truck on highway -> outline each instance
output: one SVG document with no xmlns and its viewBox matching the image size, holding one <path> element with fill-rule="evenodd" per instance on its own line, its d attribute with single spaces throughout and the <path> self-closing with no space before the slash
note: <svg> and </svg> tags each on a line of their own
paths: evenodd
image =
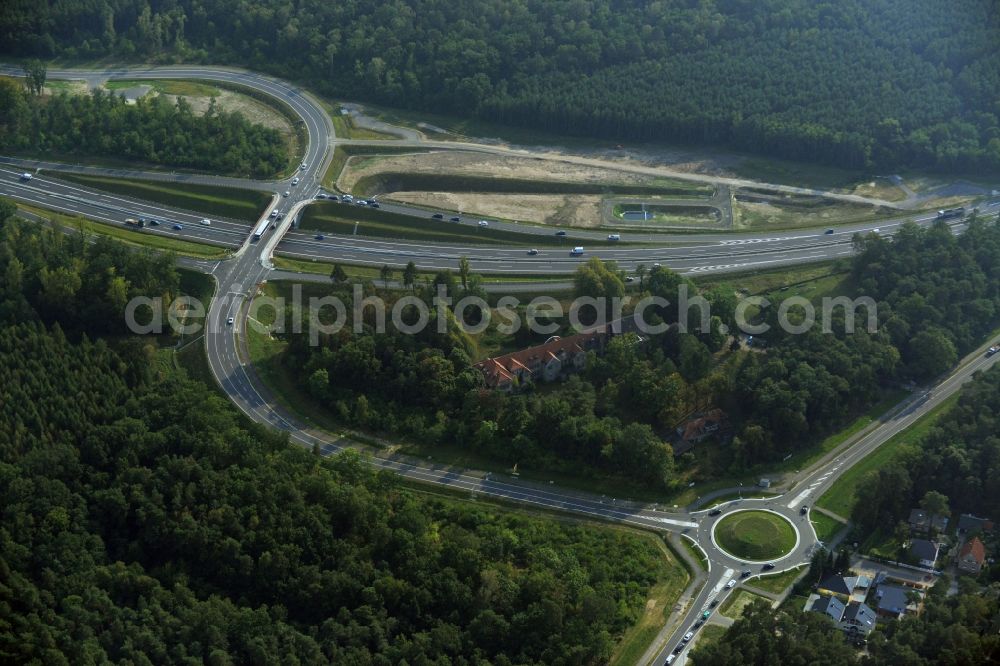
<svg viewBox="0 0 1000 666">
<path fill-rule="evenodd" d="M 573 248 L 570 252 L 571 257 L 572 256 L 582 256 L 584 253 L 584 248 L 580 246 L 578 246 Z"/>
<path fill-rule="evenodd" d="M 959 217 L 965 215 L 965 208 L 963 207 L 956 208 L 940 210 L 937 212 L 936 219 L 946 219 L 954 217 Z"/>
<path fill-rule="evenodd" d="M 138 229 L 144 228 L 145 224 L 144 220 L 140 219 L 130 218 L 126 218 L 124 222 L 125 225 Z"/>
</svg>

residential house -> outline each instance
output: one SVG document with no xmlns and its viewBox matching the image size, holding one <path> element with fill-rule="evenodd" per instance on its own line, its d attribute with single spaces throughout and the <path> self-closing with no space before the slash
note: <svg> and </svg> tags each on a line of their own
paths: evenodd
<svg viewBox="0 0 1000 666">
<path fill-rule="evenodd" d="M 841 630 L 854 637 L 866 636 L 875 628 L 877 617 L 875 611 L 862 602 L 853 601 L 846 605 L 841 600 L 834 596 L 819 596 L 812 604 L 809 610 L 827 615 L 836 623 Z"/>
<path fill-rule="evenodd" d="M 831 575 L 821 581 L 817 587 L 819 593 L 838 597 L 845 601 L 856 600 L 863 601 L 872 580 L 867 576 L 853 576 Z"/>
<path fill-rule="evenodd" d="M 948 516 L 931 516 L 922 509 L 914 508 L 910 513 L 908 522 L 912 533 L 925 534 L 929 534 L 932 530 L 937 533 L 945 532 L 949 521 Z"/>
<path fill-rule="evenodd" d="M 691 449 L 698 443 L 718 433 L 725 423 L 725 415 L 721 409 L 712 409 L 712 410 L 696 414 L 676 428 L 678 440 L 674 448 L 675 455 L 679 455 Z"/>
<path fill-rule="evenodd" d="M 992 532 L 994 528 L 993 522 L 986 518 L 982 518 L 969 514 L 962 514 L 959 518 L 957 527 L 960 534 L 984 533 Z"/>
<path fill-rule="evenodd" d="M 515 390 L 519 386 L 535 381 L 551 382 L 571 372 L 578 371 L 585 367 L 587 353 L 591 351 L 603 351 L 606 335 L 602 328 L 563 338 L 554 336 L 543 344 L 501 356 L 484 360 L 474 365 L 482 373 L 485 387 L 506 392 Z"/>
<path fill-rule="evenodd" d="M 901 617 L 906 614 L 908 603 L 908 590 L 902 586 L 887 584 L 879 584 L 876 590 L 874 597 L 877 614 L 882 617 L 896 619 Z"/>
<path fill-rule="evenodd" d="M 846 609 L 845 605 L 841 600 L 834 596 L 820 596 L 813 604 L 810 610 L 825 614 L 832 618 L 834 622 L 840 623 Z"/>
<path fill-rule="evenodd" d="M 957 563 L 957 567 L 960 572 L 968 573 L 974 575 L 979 574 L 985 561 L 985 546 L 978 537 L 974 537 L 964 544 L 959 552 Z"/>
<path fill-rule="evenodd" d="M 852 601 L 848 605 L 840 622 L 840 628 L 847 633 L 856 636 L 867 636 L 875 627 L 877 620 L 875 611 L 863 602 Z"/>
<path fill-rule="evenodd" d="M 910 555 L 921 567 L 934 568 L 936 563 L 939 551 L 939 547 L 936 543 L 923 539 L 912 539 L 909 546 L 909 551 Z"/>
</svg>

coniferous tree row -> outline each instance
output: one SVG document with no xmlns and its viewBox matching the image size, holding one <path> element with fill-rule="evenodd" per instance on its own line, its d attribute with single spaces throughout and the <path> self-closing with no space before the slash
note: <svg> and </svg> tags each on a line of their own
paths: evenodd
<svg viewBox="0 0 1000 666">
<path fill-rule="evenodd" d="M 111 55 L 131 61 L 172 60 L 240 65 L 298 80 L 330 95 L 584 136 L 653 141 L 723 144 L 758 153 L 859 168 L 927 167 L 969 171 L 1000 167 L 1000 113 L 995 96 L 1000 84 L 1000 19 L 991 0 L 843 0 L 821 3 L 787 0 L 664 0 L 657 2 L 594 0 L 378 0 L 366 2 L 206 0 L 108 0 L 98 3 L 64 0 L 57 2 L 9 2 L 0 18 L 0 48 L 13 55 L 91 59 Z"/>
<path fill-rule="evenodd" d="M 23 86 L 10 79 L 0 81 L 0 151 L 26 151 L 32 157 L 94 156 L 208 171 L 212 173 L 238 176 L 269 177 L 279 172 L 287 163 L 287 145 L 277 130 L 249 122 L 242 114 L 217 109 L 213 101 L 205 114 L 197 115 L 183 97 L 171 102 L 161 96 L 147 96 L 130 105 L 119 95 L 96 88 L 88 95 L 58 94 L 49 98 L 29 95 Z"/>
</svg>

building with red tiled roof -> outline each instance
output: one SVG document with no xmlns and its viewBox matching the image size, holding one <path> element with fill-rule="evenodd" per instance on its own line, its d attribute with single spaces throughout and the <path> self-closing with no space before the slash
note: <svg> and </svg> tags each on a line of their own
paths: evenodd
<svg viewBox="0 0 1000 666">
<path fill-rule="evenodd" d="M 985 560 L 985 546 L 978 537 L 974 537 L 965 543 L 959 552 L 957 563 L 957 567 L 959 571 L 976 575 L 980 572 Z"/>
<path fill-rule="evenodd" d="M 607 337 L 603 328 L 562 338 L 555 335 L 543 344 L 485 360 L 473 365 L 483 374 L 484 382 L 487 388 L 504 391 L 512 391 L 528 382 L 541 381 L 553 381 L 569 372 L 578 371 L 584 367 L 587 353 L 591 351 L 602 352 Z"/>
</svg>

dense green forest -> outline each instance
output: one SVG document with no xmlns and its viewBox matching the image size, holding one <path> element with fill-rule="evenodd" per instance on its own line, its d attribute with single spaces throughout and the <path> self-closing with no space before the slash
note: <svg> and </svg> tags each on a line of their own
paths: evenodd
<svg viewBox="0 0 1000 666">
<path fill-rule="evenodd" d="M 873 473 L 859 486 L 852 518 L 862 531 L 871 532 L 882 529 L 888 532 L 916 506 L 928 491 L 936 491 L 946 496 L 951 511 L 966 512 L 993 517 L 1000 516 L 1000 368 L 996 366 L 963 389 L 959 402 L 937 421 L 934 428 L 916 444 L 903 452 L 895 462 Z"/>
<path fill-rule="evenodd" d="M 768 323 L 772 330 L 757 337 L 768 342 L 767 352 L 729 351 L 720 324 L 734 330 L 735 290 L 719 286 L 703 293 L 714 313 L 709 329 L 648 335 L 643 345 L 628 335 L 611 340 L 603 356 L 592 356 L 585 370 L 555 389 L 532 390 L 510 395 L 483 389 L 471 363 L 477 352 L 473 341 L 450 326 L 450 335 L 431 334 L 435 321 L 418 337 L 397 332 L 373 333 L 371 315 L 362 334 L 352 334 L 350 325 L 312 345 L 307 322 L 284 338 L 290 343 L 281 360 L 293 376 L 304 377 L 311 397 L 343 422 L 370 431 L 403 434 L 426 445 L 452 445 L 522 468 L 558 470 L 579 476 L 610 475 L 662 489 L 679 484 L 678 470 L 697 464 L 703 479 L 726 472 L 743 472 L 812 445 L 876 404 L 889 386 L 903 382 L 932 380 L 949 368 L 1000 320 L 1000 221 L 979 218 L 959 237 L 941 222 L 926 229 L 907 223 L 891 241 L 876 235 L 859 238 L 846 283 L 854 296 L 869 296 L 877 305 L 878 331 L 866 331 L 867 311 L 861 308 L 852 329 L 845 324 L 843 308 L 834 310 L 829 334 L 818 325 L 801 335 L 786 334 L 777 322 L 778 303 L 762 309 L 755 323 Z M 665 441 L 688 413 L 716 405 L 730 416 L 734 436 L 729 446 L 711 448 L 699 460 L 687 453 L 675 462 Z M 594 258 L 574 276 L 577 295 L 618 296 L 625 290 L 616 267 Z M 676 303 L 681 286 L 697 292 L 695 285 L 664 267 L 655 267 L 642 279 L 641 290 Z M 447 271 L 414 291 L 430 305 L 436 284 L 444 284 L 455 300 L 480 292 L 478 276 L 466 275 L 464 287 Z M 503 342 L 508 348 L 538 344 L 525 327 Z M 351 295 L 346 287 L 335 288 L 351 312 Z M 293 311 L 285 312 L 284 332 L 293 330 Z M 677 315 L 668 310 L 658 313 L 671 323 Z"/>
<path fill-rule="evenodd" d="M 833 3 L 804 0 L 470 0 L 383 0 L 363 2 L 208 0 L 107 0 L 103 2 L 11 0 L 0 18 L 0 49 L 17 56 L 91 58 L 111 55 L 133 61 L 182 60 L 241 65 L 299 80 L 333 95 L 586 136 L 721 144 L 781 157 L 881 169 L 904 165 L 966 170 L 1000 167 L 1000 19 L 991 0 L 839 0 Z"/>
<path fill-rule="evenodd" d="M 97 314 L 121 322 L 119 292 L 167 293 L 178 289 L 173 270 L 104 240 L 94 244 L 9 218 L 11 207 L 4 202 L 0 226 L 0 663 L 426 664 L 605 664 L 616 641 L 644 610 L 647 592 L 656 581 L 681 578 L 651 538 L 623 531 L 556 521 L 416 493 L 400 486 L 395 476 L 373 473 L 356 454 L 326 461 L 289 443 L 285 436 L 245 422 L 225 399 L 209 387 L 156 364 L 151 339 L 95 336 L 120 330 L 117 324 L 96 325 Z M 67 309 L 56 284 L 73 284 L 76 309 Z"/>
<path fill-rule="evenodd" d="M 43 157 L 47 154 L 103 157 L 209 171 L 216 174 L 262 177 L 272 176 L 287 166 L 286 144 L 277 130 L 251 123 L 240 114 L 217 109 L 213 103 L 204 115 L 195 114 L 183 97 L 172 103 L 162 96 L 145 96 L 131 106 L 119 95 L 96 88 L 88 96 L 63 93 L 48 97 L 30 94 L 13 80 L 3 78 L 0 82 L 0 151 L 29 151 L 33 157 Z"/>
<path fill-rule="evenodd" d="M 937 588 L 927 598 L 924 611 L 919 617 L 907 617 L 899 621 L 881 622 L 869 639 L 868 653 L 859 659 L 854 649 L 848 646 L 842 633 L 829 618 L 821 614 L 793 609 L 774 611 L 764 601 L 757 601 L 746 609 L 743 616 L 715 643 L 694 649 L 690 661 L 696 666 L 797 666 L 802 664 L 838 666 L 855 662 L 865 666 L 928 666 L 935 664 L 950 666 L 996 663 L 1000 656 L 1000 638 L 997 633 L 997 618 L 1000 608 L 996 588 L 980 594 L 963 594 L 947 597 L 943 589 Z"/>
</svg>

